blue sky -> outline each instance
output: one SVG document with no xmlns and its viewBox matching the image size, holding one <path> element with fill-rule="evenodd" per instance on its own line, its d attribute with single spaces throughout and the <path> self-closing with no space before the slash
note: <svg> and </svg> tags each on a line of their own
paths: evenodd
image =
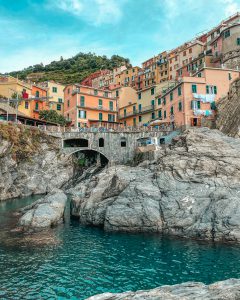
<svg viewBox="0 0 240 300">
<path fill-rule="evenodd" d="M 93 52 L 97 54 L 110 56 L 114 54 L 118 54 L 129 58 L 134 65 L 140 65 L 142 61 L 164 50 L 169 50 L 194 37 L 197 33 L 207 30 L 216 25 L 224 18 L 240 10 L 240 0 L 0 0 L 0 73 L 16 70 L 41 62 L 45 64 L 58 59 L 62 56 L 68 58 L 80 52 Z"/>
</svg>

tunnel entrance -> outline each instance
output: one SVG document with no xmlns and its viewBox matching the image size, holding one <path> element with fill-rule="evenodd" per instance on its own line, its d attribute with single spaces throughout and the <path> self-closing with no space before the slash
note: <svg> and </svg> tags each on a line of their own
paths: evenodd
<svg viewBox="0 0 240 300">
<path fill-rule="evenodd" d="M 67 147 L 76 147 L 87 148 L 88 146 L 88 140 L 86 139 L 66 139 L 68 140 L 64 140 L 64 148 Z"/>
<path fill-rule="evenodd" d="M 102 154 L 101 153 L 94 150 L 82 150 L 75 153 L 74 153 L 76 160 L 77 158 L 78 164 L 79 166 L 86 167 L 86 168 L 91 166 L 94 165 L 101 167 L 105 167 L 108 164 L 109 160 Z"/>
</svg>

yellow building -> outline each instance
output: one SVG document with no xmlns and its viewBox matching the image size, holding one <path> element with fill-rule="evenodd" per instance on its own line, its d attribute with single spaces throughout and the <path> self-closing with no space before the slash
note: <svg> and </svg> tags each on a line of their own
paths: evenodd
<svg viewBox="0 0 240 300">
<path fill-rule="evenodd" d="M 64 91 L 65 85 L 63 85 L 54 81 L 48 81 L 40 83 L 38 85 L 46 89 L 47 89 L 47 95 L 49 98 L 49 108 L 58 112 L 58 113 L 63 115 L 64 111 Z"/>
<path fill-rule="evenodd" d="M 118 84 L 122 86 L 128 86 L 135 87 L 136 83 L 136 78 L 137 80 L 138 73 L 141 69 L 140 68 L 136 66 L 136 67 L 127 68 L 127 69 L 123 71 L 115 77 L 115 81 L 117 85 Z"/>
<path fill-rule="evenodd" d="M 31 85 L 23 81 L 18 79 L 11 76 L 1 75 L 0 78 L 0 97 L 2 96 L 8 98 L 12 98 L 12 96 L 18 94 L 19 99 L 22 98 L 28 98 L 28 96 L 31 96 Z M 31 112 L 29 110 L 26 106 L 25 104 L 25 100 L 23 100 L 19 103 L 18 110 L 19 111 L 30 117 Z"/>
</svg>

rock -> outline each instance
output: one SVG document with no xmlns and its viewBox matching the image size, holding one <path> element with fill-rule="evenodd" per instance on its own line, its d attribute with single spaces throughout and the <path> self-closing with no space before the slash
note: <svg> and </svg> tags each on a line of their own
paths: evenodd
<svg viewBox="0 0 240 300">
<path fill-rule="evenodd" d="M 61 153 L 59 145 L 59 139 L 48 136 L 35 128 L 30 129 L 26 127 L 25 131 L 20 125 L 19 129 L 17 126 L 0 124 L 0 201 L 20 197 L 24 197 L 36 194 L 45 194 L 55 188 L 62 188 L 74 175 L 74 163 L 72 158 Z"/>
<path fill-rule="evenodd" d="M 163 151 L 159 152 L 157 161 L 152 164 L 142 164 L 136 167 L 122 166 L 110 167 L 92 179 L 88 179 L 77 185 L 74 189 L 71 206 L 72 215 L 79 217 L 81 224 L 100 226 L 109 231 L 156 232 L 183 237 L 217 241 L 240 241 L 240 140 L 228 137 L 216 130 L 210 130 L 206 128 L 188 130 L 182 135 L 174 139 L 172 144 Z"/>
<path fill-rule="evenodd" d="M 21 210 L 23 214 L 19 221 L 19 226 L 25 231 L 37 231 L 54 226 L 63 221 L 64 213 L 67 201 L 67 196 L 60 190 L 54 190 L 52 193 L 38 200 L 37 201 Z"/>
<path fill-rule="evenodd" d="M 109 293 L 93 296 L 86 300 L 128 300 L 143 300 L 145 299 L 154 300 L 216 300 L 224 299 L 225 300 L 235 300 L 240 299 L 240 279 L 229 279 L 229 280 L 217 282 L 213 284 L 207 285 L 202 283 L 194 282 L 189 282 L 170 286 L 168 285 L 157 288 L 150 290 L 145 291 L 129 292 L 115 294 Z"/>
<path fill-rule="evenodd" d="M 228 95 L 219 100 L 217 104 L 217 110 L 216 127 L 224 133 L 230 136 L 235 137 L 240 137 L 240 83 L 240 79 L 236 79 L 231 85 Z"/>
</svg>

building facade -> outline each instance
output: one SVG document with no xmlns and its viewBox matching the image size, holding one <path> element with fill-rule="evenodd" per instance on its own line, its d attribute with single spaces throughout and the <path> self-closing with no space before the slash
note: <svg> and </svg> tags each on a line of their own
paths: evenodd
<svg viewBox="0 0 240 300">
<path fill-rule="evenodd" d="M 117 123 L 117 99 L 112 96 L 112 92 L 107 90 L 102 90 L 76 84 L 74 85 L 67 85 L 64 90 L 64 95 L 65 99 L 64 106 L 64 116 L 70 121 L 72 126 L 79 127 L 89 127 L 93 126 L 110 127 L 114 127 Z"/>
</svg>

